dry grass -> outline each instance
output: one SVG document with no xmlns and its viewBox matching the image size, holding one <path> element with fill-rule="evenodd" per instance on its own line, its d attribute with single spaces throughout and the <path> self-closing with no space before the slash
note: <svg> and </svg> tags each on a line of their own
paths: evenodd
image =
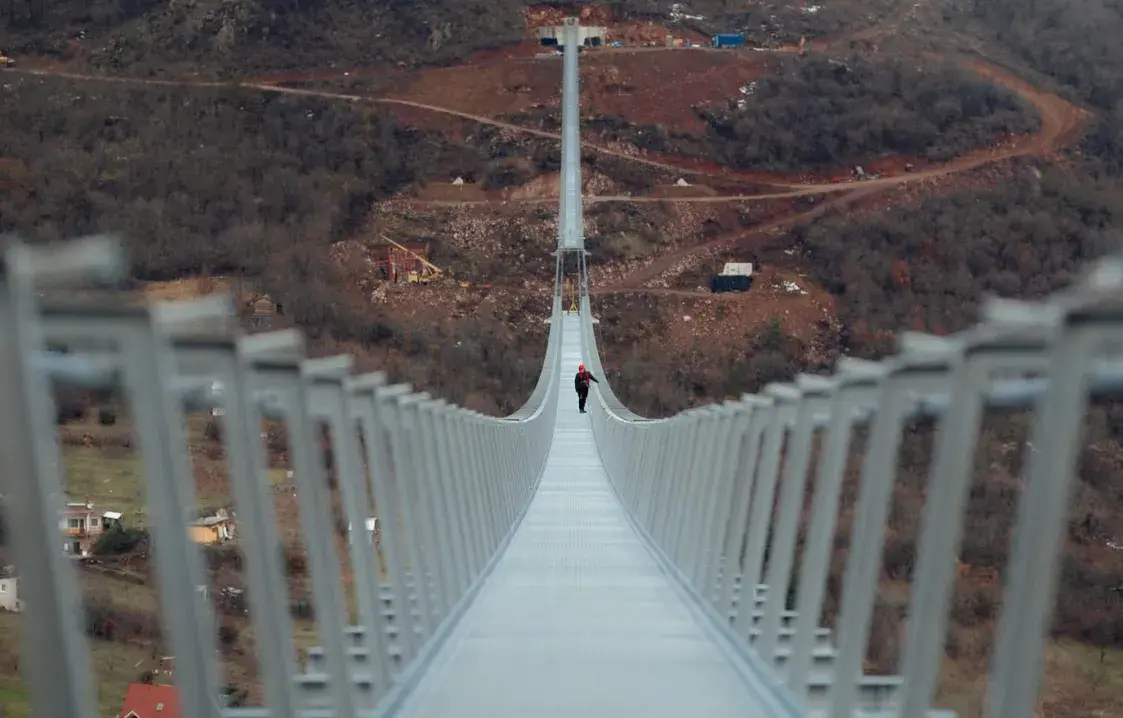
<svg viewBox="0 0 1123 718">
<path fill-rule="evenodd" d="M 1098 648 L 1065 640 L 1052 643 L 1046 647 L 1044 670 L 1045 680 L 1037 715 L 1041 718 L 1118 718 L 1123 704 L 1123 650 L 1105 650 L 1102 655 Z M 936 703 L 938 707 L 955 711 L 959 718 L 975 718 L 982 715 L 987 687 L 987 664 L 984 660 L 945 661 Z M 989 643 L 982 648 L 989 654 Z"/>
<path fill-rule="evenodd" d="M 125 525 L 136 528 L 147 527 L 146 490 L 142 458 L 139 449 L 129 448 L 131 431 L 127 419 L 122 419 L 112 426 L 101 426 L 94 418 L 85 422 L 68 424 L 63 429 L 64 442 L 61 449 L 66 491 L 71 501 L 90 500 L 98 509 L 119 511 L 124 514 Z M 232 496 L 227 478 L 224 454 L 217 445 L 204 440 L 204 430 L 209 417 L 202 415 L 191 415 L 186 422 L 187 441 L 192 448 L 191 460 L 196 480 L 197 503 L 199 507 L 223 507 L 232 504 Z M 289 482 L 284 468 L 271 468 L 268 473 L 269 482 L 275 486 Z M 90 437 L 89 445 L 82 445 L 84 437 Z"/>
<path fill-rule="evenodd" d="M 120 708 L 128 685 L 136 680 L 144 671 L 152 668 L 152 650 L 150 646 L 93 640 L 89 642 L 90 652 L 90 668 L 93 673 L 99 715 L 106 716 L 116 715 Z M 19 638 L 18 614 L 0 613 L 0 663 L 4 668 L 0 677 L 0 702 L 5 718 L 32 718 L 32 713 L 29 698 L 17 671 L 7 670 L 18 653 Z"/>
</svg>

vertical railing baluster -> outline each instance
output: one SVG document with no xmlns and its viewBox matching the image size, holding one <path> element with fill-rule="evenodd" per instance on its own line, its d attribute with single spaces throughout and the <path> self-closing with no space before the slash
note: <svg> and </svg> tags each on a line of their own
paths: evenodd
<svg viewBox="0 0 1123 718">
<path fill-rule="evenodd" d="M 107 303 L 103 308 L 83 302 L 58 304 L 44 310 L 43 323 L 48 339 L 64 344 L 74 341 L 85 344 L 111 341 L 116 345 L 122 369 L 121 384 L 126 393 L 139 444 L 154 542 L 156 546 L 156 574 L 164 610 L 162 614 L 164 628 L 177 659 L 176 684 L 184 698 L 182 711 L 192 717 L 216 716 L 218 711 L 217 667 L 213 657 L 215 649 L 215 625 L 211 609 L 196 587 L 205 581 L 201 554 L 187 534 L 188 515 L 196 506 L 195 486 L 183 426 L 183 408 L 180 396 L 173 388 L 176 366 L 167 330 L 184 321 L 219 321 L 230 316 L 230 304 L 219 299 L 163 305 L 159 309 Z"/>
<path fill-rule="evenodd" d="M 967 494 L 973 476 L 976 448 L 984 414 L 986 393 L 993 373 L 1039 373 L 1046 368 L 1043 332 L 984 326 L 960 336 L 963 350 L 953 368 L 950 402 L 937 430 L 922 521 L 915 574 L 910 593 L 911 599 L 902 671 L 905 680 L 898 710 L 898 716 L 921 715 L 927 711 L 934 692 L 944 652 L 947 613 L 955 578 L 956 552 L 960 540 Z"/>
<path fill-rule="evenodd" d="M 837 667 L 827 701 L 831 707 L 830 718 L 850 718 L 857 696 L 873 613 L 878 579 L 882 562 L 883 544 L 901 437 L 911 403 L 919 396 L 944 392 L 947 388 L 949 363 L 954 345 L 938 337 L 926 336 L 924 342 L 914 342 L 909 352 L 892 361 L 872 426 L 861 477 L 861 482 L 840 606 Z"/>
<path fill-rule="evenodd" d="M 719 616 L 732 622 L 737 587 L 742 579 L 744 568 L 744 550 L 747 540 L 748 522 L 765 432 L 773 422 L 776 411 L 771 398 L 745 395 L 741 400 L 750 405 L 751 410 L 743 454 L 737 468 L 738 482 L 733 500 L 732 513 L 725 539 L 723 552 L 727 558 L 722 580 L 721 595 L 717 608 Z"/>
<path fill-rule="evenodd" d="M 696 534 L 696 549 L 687 559 L 688 576 L 704 599 L 709 600 L 707 579 L 710 573 L 710 567 L 717 564 L 720 549 L 715 538 L 719 523 L 720 503 L 728 503 L 729 488 L 732 483 L 729 476 L 732 460 L 729 456 L 736 411 L 732 403 L 719 406 L 713 430 L 715 435 L 709 459 L 709 470 L 705 490 L 699 494 L 699 502 L 702 506 L 701 518 Z"/>
<path fill-rule="evenodd" d="M 827 409 L 831 392 L 835 390 L 835 382 L 831 379 L 809 375 L 798 375 L 797 386 L 802 393 L 797 411 L 785 461 L 778 513 L 769 551 L 769 558 L 765 583 L 768 587 L 763 610 L 757 649 L 769 663 L 776 665 L 776 652 L 783 611 L 787 609 L 787 601 L 800 519 L 805 501 L 807 477 L 815 426 L 816 416 Z"/>
<path fill-rule="evenodd" d="M 716 410 L 710 406 L 699 410 L 693 430 L 692 448 L 687 471 L 681 480 L 677 531 L 671 557 L 683 575 L 689 575 L 688 558 L 693 554 L 702 519 L 701 513 L 702 503 L 696 499 L 708 489 L 716 432 Z"/>
<path fill-rule="evenodd" d="M 739 606 L 735 626 L 737 634 L 744 637 L 749 636 L 754 612 L 756 608 L 754 598 L 763 572 L 766 543 L 774 508 L 774 497 L 778 478 L 781 454 L 789 425 L 793 423 L 801 393 L 794 386 L 773 384 L 766 387 L 766 393 L 770 395 L 775 403 L 772 421 L 765 431 L 761 453 L 756 470 L 747 541 L 744 548 L 745 556 L 742 565 Z M 767 590 L 771 592 L 778 589 L 770 586 Z"/>
<path fill-rule="evenodd" d="M 468 537 L 464 528 L 462 509 L 465 503 L 454 466 L 456 462 L 449 455 L 451 433 L 447 424 L 449 408 L 446 402 L 440 400 L 424 405 L 422 433 L 427 440 L 428 451 L 434 460 L 434 470 L 437 483 L 443 518 L 448 527 L 444 539 L 454 573 L 456 602 L 461 598 L 471 585 Z"/>
<path fill-rule="evenodd" d="M 34 361 L 45 344 L 38 316 L 37 290 L 48 284 L 64 284 L 101 276 L 111 280 L 121 275 L 123 266 L 116 242 L 95 239 L 76 242 L 67 246 L 32 249 L 13 243 L 0 259 L 0 403 L 4 407 L 0 449 L 5 468 L 0 473 L 0 489 L 12 506 L 3 516 L 11 529 L 7 537 L 20 572 L 20 589 L 25 599 L 20 624 L 21 673 L 29 692 L 33 715 L 87 718 L 95 714 L 89 667 L 89 654 L 80 620 L 81 597 L 74 569 L 59 551 L 59 519 L 62 465 L 57 446 L 50 382 Z"/>
<path fill-rule="evenodd" d="M 881 382 L 885 375 L 885 364 L 846 358 L 839 361 L 838 388 L 832 398 L 824 442 L 819 455 L 809 533 L 800 569 L 796 602 L 797 615 L 794 638 L 786 678 L 797 699 L 806 700 L 816 632 L 819 628 L 839 512 L 839 501 L 853 433 L 861 409 L 873 409 L 876 405 Z"/>
<path fill-rule="evenodd" d="M 292 677 L 296 673 L 295 646 L 288 604 L 289 595 L 286 582 L 271 488 L 266 474 L 267 462 L 260 440 L 261 413 L 250 387 L 249 366 L 253 357 L 277 352 L 278 347 L 300 348 L 300 336 L 294 332 L 275 332 L 247 337 L 228 332 L 209 333 L 186 328 L 172 337 L 180 375 L 196 374 L 217 381 L 221 387 L 222 431 L 235 508 L 238 515 L 238 538 L 241 545 L 247 579 L 250 616 L 256 631 L 257 655 L 266 704 L 274 717 L 293 718 L 298 712 Z"/>
<path fill-rule="evenodd" d="M 341 629 L 347 624 L 338 553 L 336 548 L 326 470 L 319 448 L 316 427 L 309 404 L 312 375 L 317 365 L 304 364 L 302 346 L 299 353 L 255 358 L 252 364 L 252 375 L 255 389 L 276 399 L 282 412 L 298 497 L 298 513 L 303 540 L 308 552 L 308 568 L 311 574 L 315 622 L 323 647 L 327 672 L 330 678 L 330 702 L 334 710 L 349 716 L 355 709 L 351 667 L 347 661 Z"/>
<path fill-rule="evenodd" d="M 391 450 L 380 406 L 394 396 L 409 391 L 406 385 L 387 386 L 385 374 L 371 373 L 351 378 L 348 382 L 348 388 L 352 395 L 352 404 L 356 419 L 362 432 L 367 468 L 371 483 L 371 492 L 380 527 L 379 548 L 384 574 L 379 582 L 387 584 L 391 597 L 390 616 L 384 616 L 393 620 L 396 631 L 396 641 L 391 640 L 385 648 L 389 656 L 390 645 L 395 643 L 405 664 L 417 653 L 417 638 L 412 615 L 412 603 L 406 579 L 406 556 L 403 544 L 404 536 L 396 483 L 391 475 L 392 461 Z M 387 639 L 392 638 L 387 625 Z"/>
<path fill-rule="evenodd" d="M 1075 291 L 1046 307 L 995 302 L 983 309 L 988 320 L 1021 324 L 1036 322 L 1053 326 L 1054 334 L 1048 353 L 1047 386 L 1035 410 L 1025 488 L 1020 499 L 1001 616 L 999 620 L 985 718 L 1019 718 L 1033 714 L 1038 698 L 1046 636 L 1058 581 L 1060 557 L 1072 483 L 1080 453 L 1091 371 L 1097 359 L 1119 356 L 1123 340 L 1123 328 L 1118 309 L 1123 293 L 1123 261 L 1115 257 L 1101 263 Z"/>
<path fill-rule="evenodd" d="M 310 381 L 309 392 L 309 406 L 316 415 L 325 419 L 329 428 L 342 509 L 349 526 L 348 536 L 349 554 L 357 612 L 357 624 L 363 628 L 364 642 L 375 668 L 375 696 L 383 693 L 390 687 L 390 675 L 380 657 L 384 652 L 384 630 L 379 599 L 381 587 L 376 575 L 374 563 L 373 536 L 368 539 L 366 526 L 370 513 L 370 500 L 359 454 L 349 391 L 345 391 L 344 381 L 350 374 L 353 359 L 349 356 L 306 361 L 305 369 Z"/>
<path fill-rule="evenodd" d="M 420 506 L 414 478 L 413 458 L 407 442 L 406 406 L 416 401 L 418 395 L 411 393 L 399 396 L 383 404 L 382 408 L 386 421 L 391 449 L 394 460 L 395 479 L 408 551 L 407 585 L 411 586 L 417 608 L 418 622 L 424 641 L 430 640 L 435 629 L 432 586 L 430 580 L 430 564 L 427 552 L 423 513 Z"/>
</svg>

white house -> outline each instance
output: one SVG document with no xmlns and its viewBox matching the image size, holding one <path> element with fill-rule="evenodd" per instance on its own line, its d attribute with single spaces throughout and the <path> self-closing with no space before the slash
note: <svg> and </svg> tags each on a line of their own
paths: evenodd
<svg viewBox="0 0 1123 718">
<path fill-rule="evenodd" d="M 376 544 L 379 531 L 378 519 L 375 517 L 366 518 L 365 524 L 366 532 L 366 537 L 368 545 L 372 544 L 372 539 Z M 352 525 L 349 521 L 348 526 L 348 532 L 349 542 L 354 541 L 351 539 Z"/>
<path fill-rule="evenodd" d="M 0 567 L 0 610 L 15 612 L 19 612 L 22 607 L 22 603 L 19 598 L 18 585 L 18 578 L 11 569 L 13 567 Z"/>
</svg>

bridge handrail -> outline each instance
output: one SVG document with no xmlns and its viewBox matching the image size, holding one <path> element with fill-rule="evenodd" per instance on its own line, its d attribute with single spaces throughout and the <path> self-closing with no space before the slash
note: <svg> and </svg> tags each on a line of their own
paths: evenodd
<svg viewBox="0 0 1123 718">
<path fill-rule="evenodd" d="M 15 564 L 21 572 L 23 672 L 35 715 L 94 716 L 76 570 L 57 549 L 64 493 L 51 384 L 118 389 L 127 405 L 143 464 L 148 521 L 165 638 L 176 661 L 175 677 L 184 716 L 213 718 L 220 711 L 213 608 L 196 588 L 207 585 L 199 549 L 187 535 L 197 497 L 184 430 L 184 412 L 217 409 L 246 573 L 246 596 L 254 626 L 268 716 L 289 716 L 327 706 L 343 715 L 376 707 L 389 713 L 411 688 L 485 578 L 535 491 L 552 439 L 558 397 L 561 333 L 560 287 L 556 286 L 548 341 L 538 383 L 526 404 L 509 417 L 497 419 L 458 407 L 402 384 L 391 386 L 383 372 L 353 375 L 351 356 L 308 358 L 303 336 L 292 329 L 245 336 L 237 328 L 230 296 L 148 305 L 129 304 L 110 293 L 65 300 L 50 291 L 120 276 L 124 263 L 117 241 L 100 236 L 59 246 L 29 247 L 13 240 L 0 259 L 0 402 L 5 408 L 0 431 L 0 482 Z M 311 585 L 322 673 L 304 672 L 295 662 L 293 625 L 260 423 L 264 417 L 284 421 L 299 510 L 298 522 Z M 335 541 L 340 520 L 350 527 L 345 563 L 353 578 L 356 618 L 350 616 Z M 334 468 L 315 449 L 320 426 L 327 426 Z M 363 529 L 375 514 L 381 526 L 376 550 Z M 325 477 L 334 472 L 341 516 L 334 516 L 332 489 Z M 356 669 L 355 650 L 370 658 Z"/>
<path fill-rule="evenodd" d="M 633 519 L 722 630 L 761 659 L 779 688 L 778 703 L 803 716 L 810 699 L 812 664 L 840 508 L 841 486 L 855 428 L 865 424 L 869 431 L 842 590 L 832 683 L 825 701 L 827 718 L 849 718 L 861 699 L 863 661 L 869 637 L 901 434 L 908 419 L 925 415 L 938 421 L 920 536 L 897 700 L 890 707 L 897 718 L 923 716 L 931 707 L 942 658 L 956 564 L 978 438 L 986 408 L 1031 408 L 1034 417 L 1025 488 L 1021 495 L 997 635 L 985 717 L 1026 718 L 1033 715 L 1041 679 L 1043 652 L 1054 601 L 1071 485 L 1076 472 L 1083 418 L 1090 397 L 1123 393 L 1123 362 L 1118 358 L 1123 339 L 1123 255 L 1100 261 L 1072 288 L 1043 301 L 986 300 L 981 325 L 949 337 L 907 332 L 900 336 L 898 354 L 877 362 L 843 358 L 831 375 L 800 375 L 792 383 L 768 385 L 761 394 L 685 411 L 662 421 L 644 421 L 622 407 L 606 381 L 596 387 L 590 411 L 600 453 L 614 488 Z M 603 372 L 597 353 L 590 306 L 582 307 L 587 364 Z M 799 526 L 809 480 L 813 491 L 809 530 L 797 558 Z M 788 609 L 794 609 L 794 635 L 786 651 L 777 646 Z M 816 466 L 810 466 L 815 432 L 823 435 Z M 794 586 L 794 604 L 789 607 L 784 587 Z"/>
</svg>

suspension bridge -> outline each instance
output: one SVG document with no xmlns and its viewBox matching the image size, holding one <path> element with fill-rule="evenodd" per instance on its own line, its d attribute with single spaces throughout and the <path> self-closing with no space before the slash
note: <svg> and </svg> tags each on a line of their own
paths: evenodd
<svg viewBox="0 0 1123 718">
<path fill-rule="evenodd" d="M 975 446 L 987 408 L 1029 408 L 1035 418 L 984 710 L 987 718 L 1030 718 L 1035 708 L 1084 411 L 1091 397 L 1121 390 L 1118 344 L 1123 340 L 1123 260 L 1103 260 L 1071 289 L 1043 301 L 988 300 L 979 326 L 951 337 L 902 334 L 898 354 L 877 362 L 843 358 L 832 375 L 803 375 L 750 396 L 656 420 L 636 416 L 613 394 L 601 367 L 586 278 L 581 193 L 576 19 L 566 20 L 563 48 L 563 163 L 555 288 L 547 349 L 538 383 L 524 407 L 505 419 L 486 418 L 375 374 L 356 375 L 349 356 L 309 359 L 298 331 L 242 335 L 226 296 L 140 307 L 114 300 L 111 293 L 66 301 L 68 289 L 119 279 L 125 266 L 114 242 L 98 237 L 45 248 L 11 243 L 0 262 L 0 455 L 12 550 L 24 597 L 21 671 L 37 717 L 92 717 L 97 713 L 75 571 L 58 550 L 58 512 L 63 497 L 51 390 L 60 385 L 113 388 L 126 395 L 141 452 L 165 642 L 175 658 L 181 713 L 190 718 L 306 718 L 362 716 L 426 718 L 654 717 L 757 718 L 951 715 L 933 708 Z M 206 583 L 201 557 L 185 533 L 189 508 L 196 506 L 183 413 L 219 407 L 264 700 L 259 707 L 228 707 L 222 700 L 212 607 L 195 588 Z M 863 673 L 899 444 L 906 420 L 927 416 L 938 426 L 898 675 Z M 286 582 L 259 426 L 263 417 L 285 422 L 321 645 L 298 666 Z M 857 431 L 868 432 L 835 631 L 821 625 L 845 465 Z M 331 491 L 315 432 L 329 426 L 340 505 L 352 527 L 377 514 L 382 524 L 380 549 L 353 540 L 345 558 L 336 551 Z M 580 362 L 597 376 L 586 415 L 580 414 L 568 383 Z M 576 313 L 563 304 L 562 286 L 574 274 L 581 298 Z M 808 534 L 798 540 L 805 496 L 811 496 Z"/>
</svg>

